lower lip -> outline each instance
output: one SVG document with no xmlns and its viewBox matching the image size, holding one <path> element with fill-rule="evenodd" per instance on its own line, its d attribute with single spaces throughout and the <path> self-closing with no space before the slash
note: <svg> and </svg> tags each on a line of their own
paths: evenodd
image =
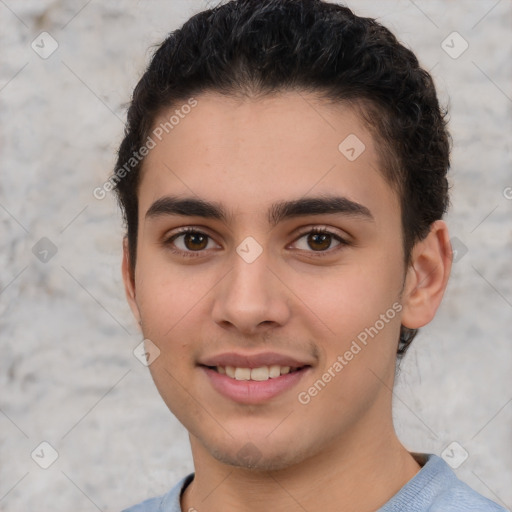
<svg viewBox="0 0 512 512">
<path fill-rule="evenodd" d="M 281 376 L 276 378 L 270 378 L 266 381 L 238 380 L 229 377 L 207 367 L 202 366 L 201 368 L 208 377 L 214 389 L 224 396 L 236 402 L 247 404 L 255 404 L 267 401 L 288 390 L 295 386 L 310 369 L 310 367 L 304 367 L 304 368 Z"/>
</svg>

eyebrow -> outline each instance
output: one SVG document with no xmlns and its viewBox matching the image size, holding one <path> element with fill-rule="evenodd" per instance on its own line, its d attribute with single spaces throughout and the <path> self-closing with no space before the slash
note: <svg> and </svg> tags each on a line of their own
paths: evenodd
<svg viewBox="0 0 512 512">
<path fill-rule="evenodd" d="M 341 214 L 353 217 L 358 217 L 364 220 L 373 221 L 374 217 L 366 206 L 342 196 L 335 196 L 325 195 L 323 196 L 302 198 L 294 200 L 280 201 L 271 205 L 268 211 L 268 221 L 271 226 L 275 226 L 283 220 L 302 216 L 332 214 Z M 154 218 L 162 216 L 173 215 L 211 219 L 219 220 L 227 224 L 232 217 L 221 204 L 191 197 L 164 196 L 156 200 L 147 211 L 145 215 L 146 219 Z"/>
</svg>

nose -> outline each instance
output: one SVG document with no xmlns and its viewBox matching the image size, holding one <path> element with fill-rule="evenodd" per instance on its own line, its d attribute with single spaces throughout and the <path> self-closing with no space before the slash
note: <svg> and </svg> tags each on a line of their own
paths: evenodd
<svg viewBox="0 0 512 512">
<path fill-rule="evenodd" d="M 255 261 L 248 263 L 236 253 L 233 254 L 233 264 L 232 269 L 217 286 L 212 313 L 213 319 L 217 324 L 226 329 L 235 330 L 247 335 L 264 333 L 270 329 L 282 326 L 287 322 L 290 316 L 289 304 L 290 302 L 289 291 L 279 278 L 275 269 L 270 268 L 268 259 L 264 251 Z"/>
</svg>

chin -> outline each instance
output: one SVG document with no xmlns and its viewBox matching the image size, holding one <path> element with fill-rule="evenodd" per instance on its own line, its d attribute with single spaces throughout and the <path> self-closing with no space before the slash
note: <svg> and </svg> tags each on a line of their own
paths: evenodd
<svg viewBox="0 0 512 512">
<path fill-rule="evenodd" d="M 283 449 L 283 446 L 277 447 L 267 446 L 262 450 L 259 449 L 256 443 L 242 441 L 239 443 L 233 443 L 229 446 L 224 447 L 214 446 L 205 446 L 208 451 L 217 461 L 230 466 L 246 469 L 250 471 L 274 471 L 286 469 L 295 464 L 301 462 L 306 456 L 297 452 L 296 445 L 293 450 L 287 449 Z M 239 449 L 235 450 L 233 444 L 237 445 Z"/>
</svg>

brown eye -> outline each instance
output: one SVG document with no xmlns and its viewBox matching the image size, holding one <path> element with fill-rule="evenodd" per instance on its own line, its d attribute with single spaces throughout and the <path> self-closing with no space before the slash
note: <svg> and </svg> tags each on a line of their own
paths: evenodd
<svg viewBox="0 0 512 512">
<path fill-rule="evenodd" d="M 312 233 L 308 235 L 308 244 L 310 248 L 316 251 L 322 251 L 330 248 L 331 243 L 332 235 L 325 233 Z"/>
<path fill-rule="evenodd" d="M 349 244 L 345 240 L 338 235 L 326 229 L 315 228 L 303 233 L 295 242 L 296 247 L 302 251 L 312 253 L 319 253 L 316 255 L 320 256 L 324 254 L 333 254 L 337 249 Z M 336 245 L 332 245 L 334 241 Z"/>
<path fill-rule="evenodd" d="M 201 250 L 207 247 L 208 241 L 208 237 L 202 233 L 196 232 L 188 233 L 183 235 L 183 242 L 186 248 L 193 251 L 197 250 Z"/>
<path fill-rule="evenodd" d="M 216 245 L 210 236 L 198 230 L 189 228 L 186 228 L 181 231 L 171 236 L 163 242 L 164 246 L 168 247 L 172 252 L 181 256 L 200 256 L 209 252 L 205 249 L 212 249 L 211 245 Z"/>
</svg>

